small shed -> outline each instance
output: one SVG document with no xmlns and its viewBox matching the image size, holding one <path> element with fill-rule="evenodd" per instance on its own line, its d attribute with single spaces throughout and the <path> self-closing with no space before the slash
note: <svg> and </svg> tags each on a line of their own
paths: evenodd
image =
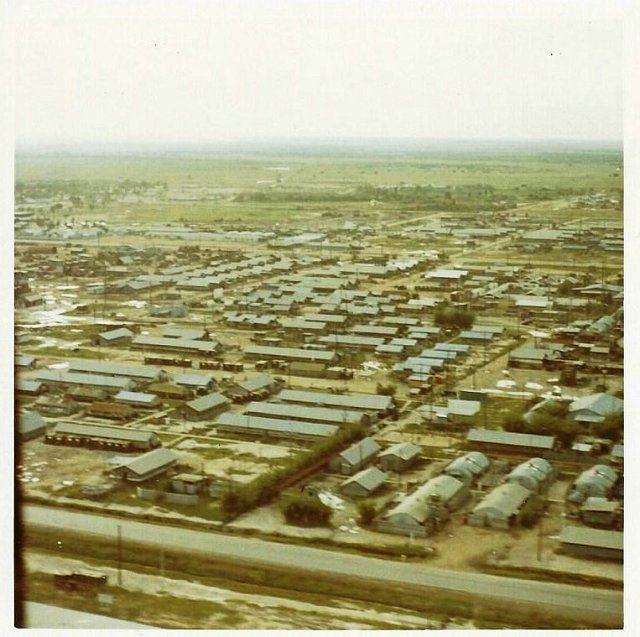
<svg viewBox="0 0 640 637">
<path fill-rule="evenodd" d="M 165 472 L 178 461 L 174 452 L 168 449 L 162 447 L 146 453 L 116 467 L 113 471 L 114 474 L 128 481 L 137 482 L 141 482 L 161 474 Z"/>
<path fill-rule="evenodd" d="M 620 513 L 618 503 L 614 501 L 596 497 L 590 497 L 584 502 L 580 508 L 580 518 L 584 524 L 594 527 L 609 528 L 613 528 L 618 521 Z"/>
<path fill-rule="evenodd" d="M 407 470 L 419 459 L 421 450 L 419 446 L 411 442 L 400 442 L 380 452 L 378 459 L 378 463 L 382 470 L 387 471 L 402 472 Z"/>
<path fill-rule="evenodd" d="M 377 489 L 381 487 L 387 477 L 386 473 L 375 467 L 370 467 L 357 473 L 343 482 L 340 487 L 341 492 L 346 496 L 353 497 L 367 497 L 373 494 Z"/>
<path fill-rule="evenodd" d="M 180 493 L 196 495 L 205 492 L 208 486 L 209 480 L 208 476 L 186 473 L 182 473 L 175 476 L 171 479 L 171 490 L 176 493 Z"/>
<path fill-rule="evenodd" d="M 28 380 L 18 379 L 15 384 L 15 389 L 16 393 L 26 395 L 38 395 L 42 393 L 46 390 L 46 385 L 41 381 Z"/>
<path fill-rule="evenodd" d="M 38 361 L 35 357 L 26 355 L 14 355 L 14 366 L 18 368 L 27 369 L 35 369 Z"/>
<path fill-rule="evenodd" d="M 353 475 L 369 463 L 379 452 L 381 448 L 372 438 L 367 437 L 350 447 L 333 458 L 330 462 L 330 469 L 335 472 L 338 472 L 344 475 Z"/>
<path fill-rule="evenodd" d="M 533 493 L 525 487 L 515 483 L 505 483 L 494 489 L 473 509 L 468 518 L 468 523 L 472 526 L 483 527 L 487 526 L 496 529 L 507 530 L 516 524 L 523 506 Z"/>
<path fill-rule="evenodd" d="M 103 332 L 97 335 L 94 339 L 93 344 L 100 346 L 112 346 L 124 344 L 130 344 L 134 334 L 132 331 L 127 328 L 123 327 Z"/>
<path fill-rule="evenodd" d="M 177 385 L 170 383 L 152 383 L 147 389 L 149 391 L 162 398 L 177 400 L 185 400 L 193 398 L 193 391 L 186 387 Z"/>
</svg>

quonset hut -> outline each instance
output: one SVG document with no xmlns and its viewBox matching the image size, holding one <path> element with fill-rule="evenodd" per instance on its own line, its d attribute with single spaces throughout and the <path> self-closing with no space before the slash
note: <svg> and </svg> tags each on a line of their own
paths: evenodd
<svg viewBox="0 0 640 637">
<path fill-rule="evenodd" d="M 609 497 L 618 478 L 617 473 L 610 467 L 606 465 L 596 465 L 581 473 L 571 486 L 566 498 L 570 503 L 581 504 L 591 497 L 605 498 Z"/>
<path fill-rule="evenodd" d="M 450 513 L 460 507 L 468 497 L 469 491 L 468 486 L 462 481 L 447 475 L 440 475 L 430 480 L 407 496 L 398 504 L 379 519 L 377 523 L 377 531 L 411 536 L 426 537 L 441 527 L 449 517 Z"/>
<path fill-rule="evenodd" d="M 532 458 L 515 467 L 508 475 L 505 480 L 509 483 L 519 484 L 533 492 L 538 493 L 544 492 L 548 488 L 554 477 L 554 471 L 550 463 L 542 458 Z"/>
<path fill-rule="evenodd" d="M 453 460 L 443 471 L 444 474 L 454 477 L 469 484 L 486 472 L 489 468 L 490 464 L 490 460 L 483 453 L 476 451 L 471 451 Z"/>
<path fill-rule="evenodd" d="M 519 521 L 519 515 L 526 501 L 532 496 L 532 492 L 524 486 L 514 483 L 505 483 L 494 489 L 479 502 L 469 515 L 468 524 L 472 526 L 483 527 L 487 526 L 496 529 L 507 530 Z"/>
</svg>

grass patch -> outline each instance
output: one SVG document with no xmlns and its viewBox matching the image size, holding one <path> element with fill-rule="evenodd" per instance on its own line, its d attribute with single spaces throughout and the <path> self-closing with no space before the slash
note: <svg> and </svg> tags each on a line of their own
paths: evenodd
<svg viewBox="0 0 640 637">
<path fill-rule="evenodd" d="M 265 593 L 287 597 L 295 590 L 295 600 L 320 601 L 325 595 L 355 601 L 379 603 L 383 600 L 390 605 L 423 613 L 434 618 L 466 617 L 499 623 L 502 627 L 510 626 L 544 628 L 613 627 L 605 618 L 594 622 L 580 616 L 572 620 L 554 616 L 552 608 L 541 611 L 521 605 L 517 607 L 489 598 L 472 598 L 466 595 L 407 585 L 398 585 L 352 577 L 333 577 L 327 573 L 314 572 L 313 577 L 305 570 L 246 563 L 237 559 L 226 560 L 213 555 L 203 559 L 200 553 L 164 551 L 164 564 L 168 576 L 199 581 L 214 586 L 232 587 L 240 591 Z M 95 561 L 116 564 L 118 556 L 117 543 L 94 537 L 78 536 L 72 533 L 61 531 L 54 534 L 41 529 L 27 529 L 22 538 L 22 547 L 44 549 L 57 554 L 88 557 Z M 133 569 L 150 568 L 156 571 L 159 563 L 159 549 L 127 541 L 124 553 L 124 568 Z"/>
</svg>

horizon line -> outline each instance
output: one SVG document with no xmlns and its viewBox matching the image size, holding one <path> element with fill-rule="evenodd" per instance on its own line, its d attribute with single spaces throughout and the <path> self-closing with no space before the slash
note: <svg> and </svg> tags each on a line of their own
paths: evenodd
<svg viewBox="0 0 640 637">
<path fill-rule="evenodd" d="M 394 137 L 330 136 L 284 137 L 280 136 L 262 137 L 250 137 L 246 136 L 201 140 L 159 140 L 155 139 L 103 140 L 15 140 L 14 151 L 16 155 L 22 152 L 68 152 L 76 150 L 90 150 L 111 151 L 139 149 L 162 150 L 216 149 L 216 147 L 269 146 L 291 146 L 314 145 L 321 146 L 342 144 L 351 146 L 361 144 L 393 145 L 414 146 L 420 145 L 471 144 L 488 146 L 510 145 L 539 145 L 544 144 L 574 146 L 616 146 L 622 150 L 624 146 L 624 138 L 566 138 L 554 137 L 550 138 L 532 137 L 423 137 L 401 136 Z"/>
</svg>

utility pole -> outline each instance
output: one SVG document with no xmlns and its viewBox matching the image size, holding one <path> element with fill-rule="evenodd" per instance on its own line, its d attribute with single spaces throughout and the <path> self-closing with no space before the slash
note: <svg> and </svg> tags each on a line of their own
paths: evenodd
<svg viewBox="0 0 640 637">
<path fill-rule="evenodd" d="M 117 528 L 118 530 L 118 585 L 122 587 L 122 529 L 120 524 Z"/>
</svg>

